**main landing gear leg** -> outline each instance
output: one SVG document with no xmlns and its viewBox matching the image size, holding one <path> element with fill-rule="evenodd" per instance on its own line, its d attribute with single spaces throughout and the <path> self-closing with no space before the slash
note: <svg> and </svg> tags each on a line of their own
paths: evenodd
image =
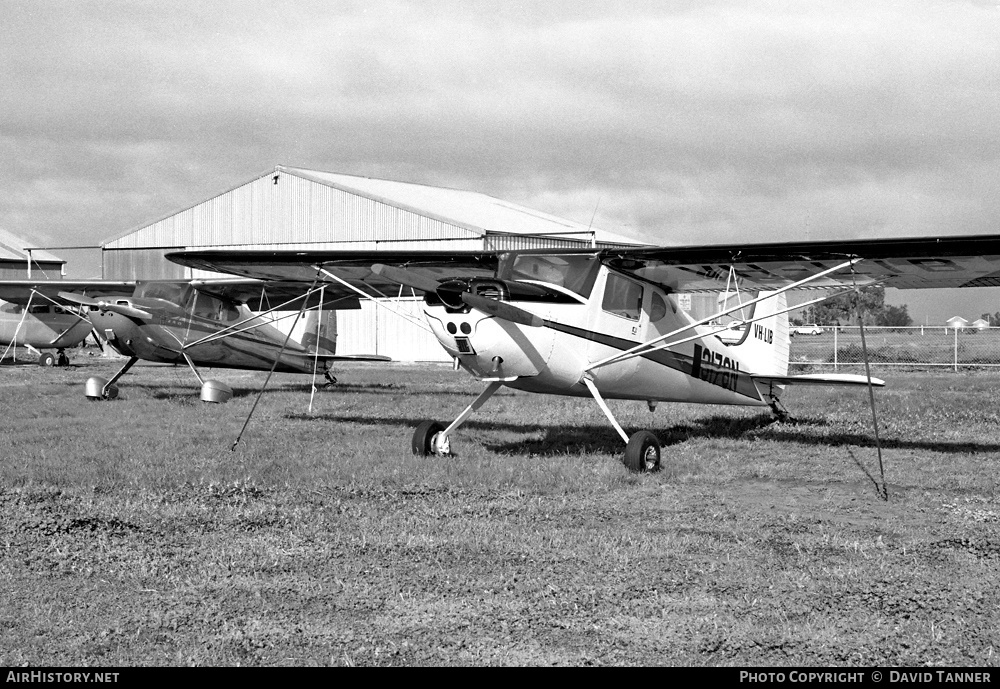
<svg viewBox="0 0 1000 689">
<path fill-rule="evenodd" d="M 233 391 L 231 387 L 219 381 L 211 380 L 204 380 L 193 362 L 187 354 L 182 352 L 182 355 L 201 385 L 200 399 L 204 402 L 215 403 L 225 403 L 231 399 L 233 395 Z"/>
<path fill-rule="evenodd" d="M 618 433 L 626 443 L 626 447 L 623 462 L 629 471 L 636 472 L 658 471 L 660 467 L 661 455 L 659 442 L 655 435 L 648 431 L 640 431 L 629 437 L 617 421 L 592 381 L 588 377 L 582 380 L 591 393 L 597 403 Z"/>
<path fill-rule="evenodd" d="M 110 380 L 106 380 L 100 377 L 93 377 L 87 380 L 86 384 L 85 393 L 86 397 L 91 400 L 110 399 L 117 399 L 119 392 L 115 382 L 120 378 L 138 361 L 138 357 L 131 357 L 125 364 Z"/>
<path fill-rule="evenodd" d="M 440 423 L 433 421 L 423 421 L 415 430 L 412 440 L 412 450 L 414 454 L 425 456 L 432 455 L 452 455 L 450 443 L 450 435 L 460 426 L 492 396 L 503 385 L 503 381 L 492 381 L 482 393 L 445 429 Z"/>
</svg>

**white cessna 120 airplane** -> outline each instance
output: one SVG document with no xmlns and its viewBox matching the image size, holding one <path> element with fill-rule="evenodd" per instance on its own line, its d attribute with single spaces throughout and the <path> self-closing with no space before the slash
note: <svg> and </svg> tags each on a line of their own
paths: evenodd
<svg viewBox="0 0 1000 689">
<path fill-rule="evenodd" d="M 624 464 L 632 471 L 656 470 L 661 462 L 657 436 L 646 430 L 627 435 L 605 403 L 606 398 L 647 401 L 651 410 L 661 401 L 768 406 L 780 417 L 786 414 L 779 400 L 786 386 L 796 384 L 882 386 L 883 382 L 865 375 L 788 374 L 789 331 L 785 293 L 794 289 L 823 289 L 822 295 L 794 309 L 876 283 L 897 288 L 1000 286 L 1000 236 L 779 243 L 732 246 L 638 247 L 580 250 L 431 253 L 392 251 L 184 251 L 167 255 L 172 261 L 195 268 L 267 280 L 321 281 L 332 294 L 382 297 L 404 286 L 424 295 L 424 314 L 437 339 L 458 364 L 487 385 L 484 391 L 448 425 L 429 420 L 417 426 L 411 443 L 415 454 L 450 454 L 453 433 L 502 386 L 538 393 L 593 397 L 625 443 Z M 677 306 L 676 293 L 732 290 L 732 282 L 757 295 L 721 307 L 719 312 L 698 321 Z M 727 316 L 736 320 L 725 326 L 709 324 Z"/>
</svg>

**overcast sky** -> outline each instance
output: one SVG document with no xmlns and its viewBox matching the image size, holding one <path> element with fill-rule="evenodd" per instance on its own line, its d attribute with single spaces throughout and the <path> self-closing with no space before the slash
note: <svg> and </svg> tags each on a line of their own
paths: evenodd
<svg viewBox="0 0 1000 689">
<path fill-rule="evenodd" d="M 666 244 L 1000 232 L 1000 3 L 956 0 L 733 2 L 691 1 L 603 2 L 363 2 L 222 0 L 131 2 L 0 0 L 0 182 L 0 227 L 44 246 L 95 244 L 214 195 L 278 164 L 478 191 L 620 233 Z"/>
</svg>

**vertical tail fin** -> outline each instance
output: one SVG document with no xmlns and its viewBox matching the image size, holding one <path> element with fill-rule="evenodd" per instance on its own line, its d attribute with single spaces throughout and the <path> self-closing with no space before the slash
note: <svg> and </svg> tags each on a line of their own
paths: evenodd
<svg viewBox="0 0 1000 689">
<path fill-rule="evenodd" d="M 731 345 L 747 369 L 754 374 L 787 375 L 790 338 L 790 330 L 786 310 L 787 304 L 785 293 L 781 293 L 756 303 L 753 307 L 752 322 L 748 323 L 745 335 L 737 344 Z M 765 296 L 767 292 L 762 292 L 757 296 Z M 739 312 L 734 312 L 732 316 L 739 316 Z M 749 313 L 746 318 L 750 320 Z"/>
</svg>

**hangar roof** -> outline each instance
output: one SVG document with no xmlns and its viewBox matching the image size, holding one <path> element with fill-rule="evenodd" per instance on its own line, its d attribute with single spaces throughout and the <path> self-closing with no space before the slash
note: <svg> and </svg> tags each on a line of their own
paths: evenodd
<svg viewBox="0 0 1000 689">
<path fill-rule="evenodd" d="M 555 235 L 586 240 L 594 232 L 598 241 L 631 244 L 639 244 L 639 240 L 588 226 L 476 192 L 309 170 L 300 168 L 278 166 L 277 169 L 351 193 L 422 214 L 443 219 L 481 234 L 488 232 L 495 233 Z"/>
<path fill-rule="evenodd" d="M 168 247 L 331 244 L 343 245 L 350 242 L 479 241 L 491 237 L 530 238 L 603 244 L 640 244 L 640 240 L 601 230 L 479 193 L 410 183 L 376 179 L 279 165 L 225 192 L 104 241 L 104 249 Z"/>
</svg>

